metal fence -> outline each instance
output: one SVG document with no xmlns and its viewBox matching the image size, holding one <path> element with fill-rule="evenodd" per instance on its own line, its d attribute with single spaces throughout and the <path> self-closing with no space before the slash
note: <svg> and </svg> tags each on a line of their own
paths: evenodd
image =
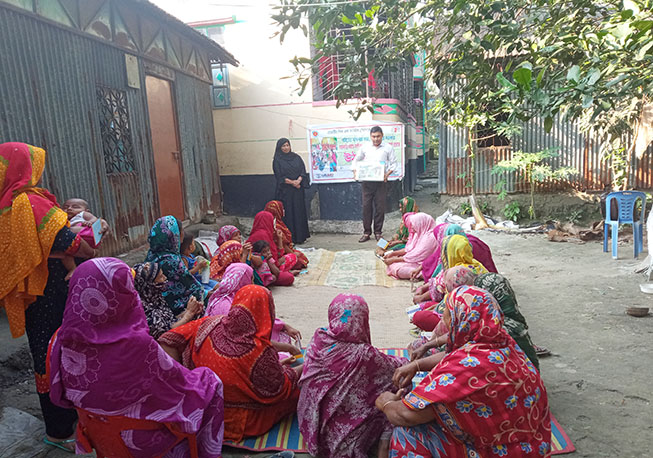
<svg viewBox="0 0 653 458">
<path fill-rule="evenodd" d="M 546 161 L 555 169 L 561 167 L 571 167 L 577 170 L 577 174 L 566 180 L 548 180 L 535 186 L 538 191 L 552 191 L 568 189 L 587 190 L 601 190 L 612 181 L 612 176 L 609 162 L 602 157 L 598 143 L 580 131 L 576 124 L 556 119 L 550 133 L 545 132 L 542 119 L 535 119 L 523 124 L 521 133 L 512 137 L 510 146 L 479 148 L 475 158 L 475 184 L 477 193 L 497 193 L 497 184 L 502 178 L 506 178 L 506 191 L 511 192 L 523 192 L 529 188 L 517 172 L 495 175 L 491 173 L 493 166 L 503 160 L 512 158 L 512 151 L 536 152 L 548 148 L 558 148 L 557 156 Z M 440 193 L 455 195 L 467 195 L 471 193 L 470 173 L 471 169 L 471 161 L 467 153 L 467 135 L 465 129 L 456 129 L 442 123 L 440 127 L 439 170 Z M 631 187 L 638 189 L 653 189 L 653 145 L 651 145 L 641 159 L 635 158 L 631 159 L 629 182 Z"/>
</svg>

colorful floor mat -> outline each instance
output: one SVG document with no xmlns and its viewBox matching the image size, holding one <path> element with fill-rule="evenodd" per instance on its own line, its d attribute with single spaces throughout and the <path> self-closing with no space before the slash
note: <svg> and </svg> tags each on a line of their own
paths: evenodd
<svg viewBox="0 0 653 458">
<path fill-rule="evenodd" d="M 304 251 L 309 260 L 309 266 L 306 272 L 296 277 L 295 286 L 329 286 L 346 289 L 357 286 L 370 285 L 390 287 L 404 284 L 409 286 L 409 282 L 398 281 L 386 275 L 386 266 L 375 254 L 372 250 L 339 251 L 335 252 L 322 249 Z"/>
<path fill-rule="evenodd" d="M 268 451 L 291 450 L 298 453 L 308 453 L 301 434 L 299 428 L 297 417 L 294 414 L 286 418 L 276 425 L 267 433 L 258 437 L 246 439 L 237 443 L 229 441 L 225 441 L 225 445 L 253 451 Z M 553 415 L 551 415 L 552 425 L 552 455 L 572 453 L 576 450 L 569 438 Z M 408 358 L 408 353 L 406 349 L 394 348 L 381 349 L 384 353 L 396 356 L 403 356 Z M 415 384 L 425 373 L 421 377 L 417 376 L 413 381 Z"/>
</svg>

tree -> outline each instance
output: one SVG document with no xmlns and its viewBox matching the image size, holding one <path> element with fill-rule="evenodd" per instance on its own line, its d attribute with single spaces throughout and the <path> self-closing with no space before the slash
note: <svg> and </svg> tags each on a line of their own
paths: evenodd
<svg viewBox="0 0 653 458">
<path fill-rule="evenodd" d="M 491 174 L 503 174 L 507 172 L 518 172 L 524 182 L 528 183 L 530 196 L 530 205 L 528 210 L 529 216 L 532 220 L 536 218 L 535 210 L 534 193 L 536 183 L 541 183 L 548 180 L 561 180 L 577 173 L 577 170 L 570 167 L 561 167 L 555 170 L 548 164 L 544 163 L 545 160 L 557 156 L 556 149 L 548 149 L 537 152 L 531 153 L 520 151 L 514 152 L 511 159 L 502 161 L 495 165 L 492 170 Z M 501 191 L 500 198 L 505 197 L 505 179 L 498 183 L 499 190 Z"/>
<path fill-rule="evenodd" d="M 600 3 L 590 0 L 432 0 L 416 1 L 376 0 L 349 2 L 322 0 L 282 0 L 273 19 L 279 23 L 281 40 L 289 29 L 301 27 L 311 36 L 316 52 L 315 57 L 297 57 L 293 60 L 301 87 L 306 88 L 311 76 L 319 71 L 318 58 L 339 53 L 347 63 L 334 94 L 339 100 L 360 97 L 362 84 L 372 70 L 381 71 L 390 68 L 409 54 L 424 50 L 427 77 L 442 88 L 437 112 L 446 123 L 468 129 L 468 154 L 474 156 L 476 146 L 475 131 L 479 124 L 506 136 L 518 132 L 518 122 L 540 116 L 547 131 L 552 128 L 554 117 L 579 122 L 584 130 L 599 137 L 609 158 L 619 151 L 627 155 L 624 138 L 633 133 L 643 105 L 653 89 L 653 17 L 652 0 L 606 0 Z M 363 99 L 358 111 L 371 108 L 371 101 Z"/>
</svg>

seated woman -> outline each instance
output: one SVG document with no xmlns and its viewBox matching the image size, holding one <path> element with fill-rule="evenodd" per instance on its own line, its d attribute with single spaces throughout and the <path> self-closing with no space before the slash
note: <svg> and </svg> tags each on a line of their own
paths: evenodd
<svg viewBox="0 0 653 458">
<path fill-rule="evenodd" d="M 420 264 L 425 259 L 436 249 L 436 243 L 433 231 L 435 224 L 434 219 L 429 215 L 425 213 L 407 213 L 403 218 L 410 234 L 405 248 L 400 250 L 387 252 L 383 260 L 387 266 L 387 274 L 398 279 L 409 279 L 412 273 Z"/>
<path fill-rule="evenodd" d="M 438 303 L 442 300 L 446 291 L 444 283 L 444 271 L 450 268 L 460 265 L 465 265 L 477 275 L 483 274 L 488 272 L 484 265 L 477 260 L 473 254 L 473 248 L 469 240 L 466 235 L 454 234 L 456 235 L 448 236 L 442 241 L 440 252 L 440 265 L 442 268 L 437 275 L 428 279 L 426 284 L 418 288 L 414 296 L 413 302 L 417 304 L 430 301 Z"/>
<path fill-rule="evenodd" d="M 445 223 L 436 227 L 435 231 L 435 236 L 439 246 L 445 237 L 451 235 L 463 235 L 468 239 L 472 246 L 473 256 L 490 272 L 498 272 L 493 260 L 490 247 L 477 237 L 469 233 L 465 233 L 461 226 L 454 224 Z M 441 253 L 439 248 L 423 262 L 421 268 L 413 272 L 412 278 L 417 278 L 421 273 L 426 282 L 430 278 L 437 276 L 442 270 Z"/>
<path fill-rule="evenodd" d="M 396 251 L 405 248 L 409 235 L 409 231 L 405 224 L 403 216 L 408 213 L 415 213 L 419 212 L 419 208 L 412 197 L 407 196 L 399 201 L 399 208 L 402 218 L 400 225 L 397 231 L 389 242 L 389 244 L 386 250 L 380 250 L 384 252 L 388 250 Z"/>
<path fill-rule="evenodd" d="M 226 225 L 221 227 L 218 232 L 218 236 L 216 242 L 218 247 L 229 240 L 233 240 L 242 243 L 242 238 L 240 230 L 236 227 L 232 225 Z"/>
<path fill-rule="evenodd" d="M 446 270 L 443 274 L 445 290 L 445 296 L 439 303 L 431 302 L 432 305 L 413 314 L 412 323 L 419 328 L 425 331 L 433 332 L 431 339 L 422 338 L 412 343 L 408 350 L 411 350 L 411 360 L 420 358 L 430 350 L 443 346 L 446 342 L 446 337 L 448 330 L 444 325 L 441 320 L 445 307 L 446 295 L 457 288 L 464 285 L 472 286 L 478 275 L 466 266 L 460 265 Z"/>
<path fill-rule="evenodd" d="M 297 256 L 293 253 L 284 253 L 283 249 L 279 248 L 283 243 L 283 236 L 281 231 L 276 229 L 276 222 L 274 217 L 270 212 L 262 211 L 255 216 L 251 233 L 247 241 L 252 244 L 258 241 L 265 241 L 269 246 L 271 256 L 281 273 L 276 277 L 275 285 L 284 286 L 290 286 L 293 282 L 293 275 L 291 272 L 297 261 Z"/>
<path fill-rule="evenodd" d="M 228 240 L 222 244 L 210 262 L 210 278 L 214 280 L 220 281 L 225 273 L 228 266 L 234 263 L 246 263 L 251 253 L 251 244 L 247 243 L 241 245 L 241 243 L 235 240 Z"/>
<path fill-rule="evenodd" d="M 191 296 L 185 310 L 176 316 L 168 306 L 162 294 L 165 289 L 167 280 L 161 269 L 157 263 L 142 263 L 134 266 L 134 286 L 139 295 L 147 321 L 151 336 L 155 339 L 172 328 L 185 324 L 193 320 L 202 311 L 202 304 L 193 296 Z"/>
<path fill-rule="evenodd" d="M 252 253 L 247 263 L 254 268 L 254 283 L 266 287 L 271 285 L 278 286 L 291 286 L 294 282 L 294 276 L 287 272 L 282 272 L 277 264 L 272 254 L 271 248 L 268 242 L 264 240 L 258 240 L 252 244 Z M 292 263 L 296 262 L 296 256 L 293 260 L 286 261 Z M 294 254 L 287 254 L 286 259 L 291 256 L 295 256 Z"/>
<path fill-rule="evenodd" d="M 228 265 L 217 290 L 210 298 L 205 312 L 205 316 L 211 316 L 226 315 L 229 311 L 236 293 L 245 286 L 252 284 L 253 276 L 253 271 L 251 267 L 246 264 L 238 262 Z"/>
<path fill-rule="evenodd" d="M 227 316 L 209 316 L 174 329 L 161 336 L 159 343 L 174 358 L 188 368 L 207 367 L 214 371 L 224 384 L 225 414 L 225 439 L 239 441 L 246 437 L 262 435 L 283 418 L 296 410 L 299 393 L 297 382 L 302 370 L 302 365 L 293 368 L 280 363 L 277 352 L 270 341 L 275 315 L 274 303 L 270 291 L 258 285 L 248 285 L 238 291 Z"/>
<path fill-rule="evenodd" d="M 150 247 L 144 262 L 157 262 L 167 279 L 167 285 L 162 295 L 171 309 L 176 315 L 184 310 L 192 295 L 199 301 L 203 303 L 206 294 L 202 285 L 189 271 L 183 262 L 180 250 L 183 230 L 178 220 L 173 216 L 164 216 L 157 220 L 151 230 L 148 239 Z"/>
<path fill-rule="evenodd" d="M 309 261 L 305 254 L 298 250 L 294 249 L 291 232 L 284 222 L 283 219 L 285 212 L 282 201 L 274 200 L 267 203 L 264 210 L 270 213 L 274 216 L 277 230 L 281 231 L 282 235 L 282 243 L 280 247 L 285 254 L 294 253 L 297 257 L 297 261 L 292 270 L 301 270 L 307 267 Z"/>
<path fill-rule="evenodd" d="M 371 345 L 368 305 L 362 297 L 350 294 L 339 294 L 331 303 L 328 310 L 329 326 L 316 331 L 306 351 L 304 370 L 299 383 L 301 391 L 297 410 L 300 430 L 311 455 L 327 458 L 337 458 L 346 456 L 352 458 L 366 458 L 371 448 L 379 442 L 378 456 L 387 458 L 389 440 L 392 427 L 374 405 L 375 400 L 379 394 L 392 389 L 392 377 L 396 369 L 405 363 L 405 359 L 384 354 Z"/>
<path fill-rule="evenodd" d="M 520 457 L 533 455 L 549 457 L 551 445 L 551 422 L 546 390 L 538 372 L 503 327 L 503 313 L 491 294 L 479 288 L 464 286 L 456 289 L 448 296 L 444 321 L 450 329 L 447 344 L 448 353 L 438 362 L 433 357 L 415 361 L 397 370 L 395 378 L 397 386 L 408 387 L 417 369 L 430 371 L 427 377 L 414 389 L 403 398 L 391 392 L 382 393 L 376 400 L 377 406 L 395 427 L 390 447 L 395 456 L 449 457 L 490 456 Z"/>
<path fill-rule="evenodd" d="M 50 396 L 53 403 L 61 407 L 82 409 L 98 415 L 137 420 L 153 420 L 161 424 L 161 428 L 153 430 L 124 430 L 121 434 L 124 444 L 134 456 L 143 457 L 162 456 L 189 456 L 189 446 L 186 440 L 170 450 L 177 439 L 168 427 L 187 433 L 196 434 L 200 457 L 219 457 L 221 453 L 223 414 L 222 384 L 213 372 L 205 368 L 189 370 L 172 360 L 149 334 L 146 319 L 137 293 L 134 288 L 130 268 L 120 260 L 109 258 L 100 258 L 85 262 L 77 268 L 70 282 L 70 289 L 62 325 L 51 341 L 48 357 L 49 364 Z M 91 453 L 90 444 L 82 429 L 77 429 L 77 453 Z"/>
<path fill-rule="evenodd" d="M 494 273 L 487 273 L 477 277 L 474 283 L 475 286 L 482 288 L 490 292 L 498 303 L 504 314 L 504 327 L 539 371 L 539 360 L 537 355 L 535 346 L 532 341 L 528 331 L 528 326 L 526 320 L 520 311 L 515 294 L 508 280 L 501 275 Z"/>
</svg>

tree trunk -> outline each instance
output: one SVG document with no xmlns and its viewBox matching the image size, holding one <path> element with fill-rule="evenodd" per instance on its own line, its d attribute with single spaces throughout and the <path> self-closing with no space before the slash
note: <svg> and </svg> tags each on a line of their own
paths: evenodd
<svg viewBox="0 0 653 458">
<path fill-rule="evenodd" d="M 470 169 L 471 193 L 469 201 L 473 216 L 474 216 L 476 223 L 474 227 L 475 230 L 485 229 L 489 227 L 489 226 L 476 202 L 475 171 L 475 153 L 476 149 L 475 141 L 473 138 L 472 128 L 468 128 L 468 156 L 470 159 Z"/>
</svg>

